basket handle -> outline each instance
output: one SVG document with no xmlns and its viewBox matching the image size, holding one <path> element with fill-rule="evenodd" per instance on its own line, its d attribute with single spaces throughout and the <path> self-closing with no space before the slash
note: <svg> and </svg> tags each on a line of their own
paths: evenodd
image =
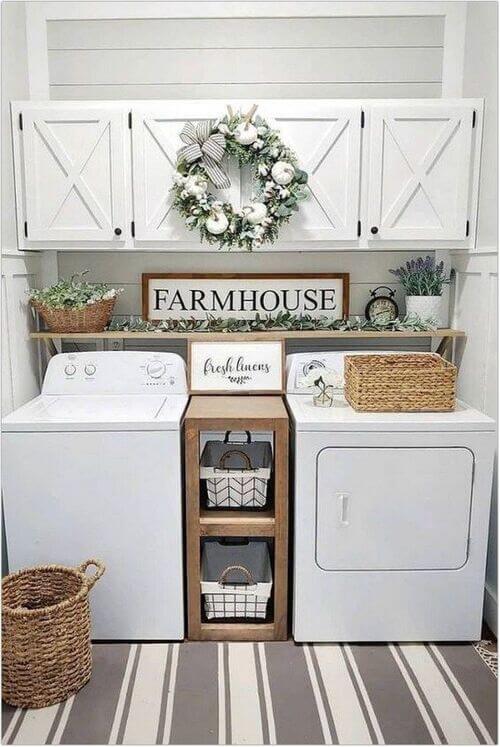
<svg viewBox="0 0 500 747">
<path fill-rule="evenodd" d="M 256 585 L 256 583 L 251 572 L 245 567 L 241 565 L 232 565 L 225 568 L 221 573 L 218 580 L 218 584 L 222 586 L 226 583 L 226 579 L 229 572 L 237 570 L 241 572 L 247 579 L 247 585 Z"/>
<path fill-rule="evenodd" d="M 105 571 L 105 565 L 101 561 L 93 559 L 89 559 L 76 568 L 77 570 L 83 574 L 84 574 L 86 582 L 90 591 L 96 582 L 101 578 Z M 86 571 L 89 566 L 93 566 L 97 569 L 95 573 L 91 576 L 86 576 Z"/>
<path fill-rule="evenodd" d="M 237 455 L 241 457 L 245 463 L 244 470 L 251 470 L 253 469 L 251 461 L 249 457 L 246 453 L 241 450 L 237 449 L 231 449 L 226 452 L 220 457 L 219 462 L 216 469 L 230 469 L 225 466 L 228 458 L 234 455 Z"/>
<path fill-rule="evenodd" d="M 227 444 L 228 443 L 245 443 L 245 442 L 230 442 L 229 439 L 232 432 L 232 431 L 228 430 L 225 434 L 223 441 L 223 443 Z M 250 430 L 245 430 L 246 438 L 247 438 L 246 443 L 250 444 L 252 442 Z"/>
</svg>

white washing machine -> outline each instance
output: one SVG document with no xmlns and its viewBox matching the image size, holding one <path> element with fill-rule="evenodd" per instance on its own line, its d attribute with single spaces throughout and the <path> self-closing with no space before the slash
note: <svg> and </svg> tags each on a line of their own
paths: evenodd
<svg viewBox="0 0 500 747">
<path fill-rule="evenodd" d="M 59 354 L 51 358 L 40 395 L 3 419 L 3 495 L 9 567 L 11 571 L 28 566 L 53 563 L 74 566 L 91 557 L 103 559 L 107 571 L 92 591 L 93 639 L 180 639 L 184 638 L 183 591 L 181 453 L 181 420 L 188 401 L 185 367 L 182 357 L 169 353 L 121 352 Z"/>
<path fill-rule="evenodd" d="M 292 419 L 295 466 L 294 493 L 294 579 L 293 634 L 296 641 L 384 641 L 469 640 L 480 639 L 495 437 L 493 420 L 460 401 L 451 413 L 357 413 L 343 400 L 332 408 L 313 407 L 312 392 L 304 387 L 303 376 L 312 365 L 324 365 L 343 371 L 343 352 L 288 355 L 287 400 Z"/>
</svg>

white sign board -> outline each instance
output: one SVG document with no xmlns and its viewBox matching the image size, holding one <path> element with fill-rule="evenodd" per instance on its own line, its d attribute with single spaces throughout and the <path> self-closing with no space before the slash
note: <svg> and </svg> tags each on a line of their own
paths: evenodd
<svg viewBox="0 0 500 747">
<path fill-rule="evenodd" d="M 189 367 L 190 393 L 281 393 L 284 389 L 284 350 L 283 343 L 279 341 L 237 342 L 212 342 L 194 341 L 189 343 Z"/>
<path fill-rule="evenodd" d="M 151 321 L 172 320 L 191 318 L 205 320 L 209 315 L 219 318 L 252 319 L 258 314 L 262 316 L 276 316 L 283 311 L 295 315 L 308 315 L 315 318 L 326 317 L 332 320 L 341 319 L 348 315 L 349 274 L 321 274 L 195 275 L 155 274 L 143 274 L 143 318 Z"/>
</svg>

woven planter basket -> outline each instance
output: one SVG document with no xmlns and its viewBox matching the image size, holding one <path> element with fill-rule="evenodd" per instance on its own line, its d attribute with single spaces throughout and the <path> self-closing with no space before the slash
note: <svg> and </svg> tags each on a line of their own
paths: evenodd
<svg viewBox="0 0 500 747">
<path fill-rule="evenodd" d="M 361 355 L 345 357 L 345 398 L 356 411 L 377 412 L 398 412 L 452 411 L 455 407 L 456 367 L 436 354 L 401 354 L 397 355 Z"/>
<path fill-rule="evenodd" d="M 36 301 L 31 301 L 32 305 L 42 318 L 49 331 L 66 333 L 77 332 L 87 332 L 91 333 L 104 331 L 110 321 L 116 301 L 116 297 L 111 299 L 103 300 L 79 309 L 70 308 L 60 309 L 53 309 L 42 304 Z"/>
<path fill-rule="evenodd" d="M 9 575 L 2 580 L 2 698 L 9 705 L 26 708 L 41 708 L 63 701 L 81 689 L 90 679 L 92 667 L 90 627 L 89 591 L 105 571 L 103 564 L 96 560 L 88 560 L 76 569 L 60 566 L 44 566 L 23 570 Z M 92 565 L 98 569 L 92 577 L 86 577 L 85 570 Z"/>
</svg>

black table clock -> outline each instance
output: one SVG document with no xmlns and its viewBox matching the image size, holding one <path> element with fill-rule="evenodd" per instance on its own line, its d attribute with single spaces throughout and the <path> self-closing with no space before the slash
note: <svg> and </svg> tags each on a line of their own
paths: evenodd
<svg viewBox="0 0 500 747">
<path fill-rule="evenodd" d="M 393 321 L 398 317 L 399 311 L 397 303 L 394 299 L 395 291 L 387 286 L 379 286 L 370 292 L 371 298 L 367 304 L 365 310 L 366 319 L 370 321 Z M 389 294 L 384 294 L 376 295 L 379 290 L 387 290 Z"/>
</svg>

